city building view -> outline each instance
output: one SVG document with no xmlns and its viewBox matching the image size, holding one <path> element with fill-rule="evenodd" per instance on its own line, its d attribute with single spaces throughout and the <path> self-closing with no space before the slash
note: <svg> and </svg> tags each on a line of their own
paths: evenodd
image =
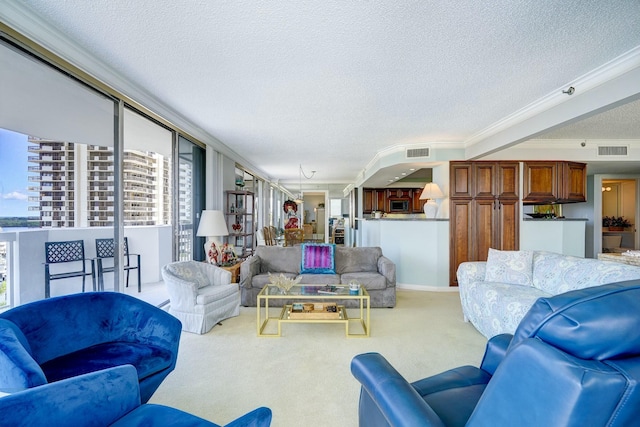
<svg viewBox="0 0 640 427">
<path fill-rule="evenodd" d="M 67 227 L 112 226 L 114 222 L 114 154 L 111 148 L 42 139 L 29 136 L 29 170 L 29 192 L 36 195 L 29 196 L 29 211 L 38 214 L 30 217 L 29 221 L 36 221 L 42 227 Z M 124 215 L 123 221 L 125 226 L 140 225 L 156 225 L 169 224 L 171 219 L 171 172 L 170 159 L 156 153 L 133 150 L 124 150 L 123 163 Z"/>
</svg>

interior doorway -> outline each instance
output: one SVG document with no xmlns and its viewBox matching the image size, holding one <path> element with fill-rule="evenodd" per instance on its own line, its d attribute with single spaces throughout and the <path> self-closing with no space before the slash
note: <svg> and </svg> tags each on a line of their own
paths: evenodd
<svg viewBox="0 0 640 427">
<path fill-rule="evenodd" d="M 302 219 L 303 227 L 306 226 L 310 227 L 311 233 L 311 240 L 315 241 L 324 242 L 328 242 L 328 209 L 326 208 L 328 201 L 328 195 L 327 191 L 302 191 L 303 198 L 302 211 Z M 306 234 L 305 239 L 307 238 Z"/>
<path fill-rule="evenodd" d="M 622 253 L 628 250 L 638 250 L 640 246 L 638 232 L 638 224 L 640 220 L 640 211 L 637 204 L 640 199 L 640 177 L 636 175 L 630 176 L 602 175 L 594 184 L 598 194 L 600 203 L 595 206 L 594 224 L 596 252 Z M 627 220 L 630 226 L 622 227 L 616 227 L 616 221 L 611 222 L 605 219 L 620 218 Z"/>
</svg>

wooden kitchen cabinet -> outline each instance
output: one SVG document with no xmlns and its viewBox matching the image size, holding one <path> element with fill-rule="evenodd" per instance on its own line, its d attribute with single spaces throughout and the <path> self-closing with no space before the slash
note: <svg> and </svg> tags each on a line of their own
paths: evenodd
<svg viewBox="0 0 640 427">
<path fill-rule="evenodd" d="M 424 204 L 428 201 L 426 200 L 421 200 L 420 198 L 421 192 L 422 194 L 423 189 L 413 189 L 412 195 L 412 199 L 411 208 L 412 213 L 424 213 Z"/>
<path fill-rule="evenodd" d="M 412 189 L 392 188 L 394 189 L 387 189 L 386 191 L 386 195 L 387 199 L 410 199 L 412 196 Z"/>
<path fill-rule="evenodd" d="M 586 201 L 586 167 L 585 163 L 557 161 L 535 161 L 533 162 L 524 162 L 523 204 L 532 204 L 573 203 Z"/>
<path fill-rule="evenodd" d="M 364 188 L 363 191 L 363 214 L 370 214 L 374 211 L 378 211 L 385 212 L 387 208 L 386 203 L 387 200 L 385 192 L 386 190 L 382 189 L 378 189 Z"/>
<path fill-rule="evenodd" d="M 450 285 L 457 286 L 456 272 L 460 263 L 468 261 L 486 261 L 489 248 L 504 250 L 517 250 L 519 246 L 519 162 L 498 162 L 451 162 L 450 167 Z"/>
</svg>

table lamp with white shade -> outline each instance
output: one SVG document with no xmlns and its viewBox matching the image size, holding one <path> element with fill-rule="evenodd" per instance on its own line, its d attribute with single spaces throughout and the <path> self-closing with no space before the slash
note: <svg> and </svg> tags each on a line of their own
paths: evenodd
<svg viewBox="0 0 640 427">
<path fill-rule="evenodd" d="M 197 236 L 207 237 L 207 240 L 204 245 L 205 255 L 209 263 L 217 264 L 220 253 L 219 252 L 219 248 L 223 245 L 219 237 L 228 236 L 229 234 L 225 218 L 222 211 L 216 210 L 204 210 L 201 215 L 199 225 L 198 224 Z"/>
<path fill-rule="evenodd" d="M 427 218 L 435 218 L 438 210 L 438 206 L 435 199 L 440 198 L 444 198 L 444 194 L 436 183 L 431 182 L 426 184 L 419 198 L 421 200 L 427 199 L 427 201 L 424 205 L 424 211 Z"/>
</svg>

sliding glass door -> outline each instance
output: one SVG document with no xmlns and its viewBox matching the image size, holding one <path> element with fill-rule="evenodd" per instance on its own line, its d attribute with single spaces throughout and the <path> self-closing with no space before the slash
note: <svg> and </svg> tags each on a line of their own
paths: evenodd
<svg viewBox="0 0 640 427">
<path fill-rule="evenodd" d="M 206 199 L 205 186 L 205 149 L 180 135 L 178 141 L 178 230 L 177 249 L 178 259 L 182 261 L 193 260 L 203 261 L 205 259 L 204 246 L 205 237 L 196 237 L 197 227 L 201 213 L 205 208 Z"/>
</svg>

